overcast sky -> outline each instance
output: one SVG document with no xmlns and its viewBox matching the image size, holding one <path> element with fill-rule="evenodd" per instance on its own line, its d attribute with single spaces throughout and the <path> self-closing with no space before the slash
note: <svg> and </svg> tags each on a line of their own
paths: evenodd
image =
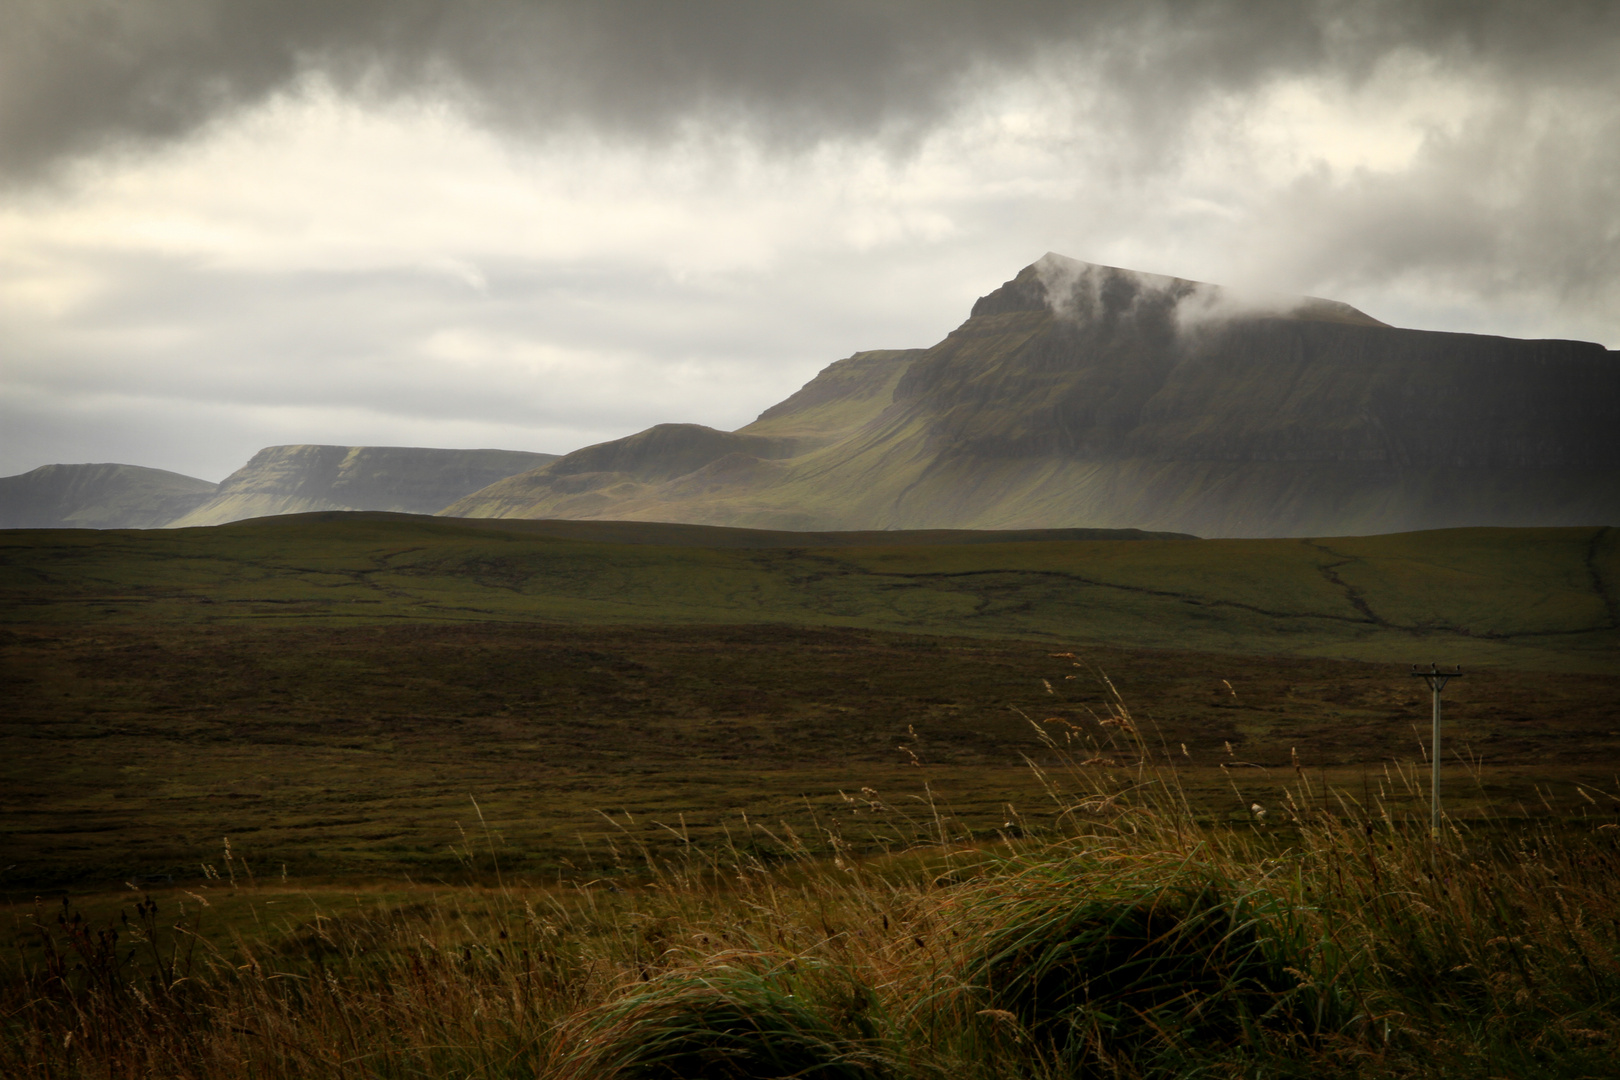
<svg viewBox="0 0 1620 1080">
<path fill-rule="evenodd" d="M 536 0 L 0 0 L 0 476 L 52 462 L 121 461 L 220 480 L 262 445 L 297 442 L 568 450 L 671 420 L 737 428 L 835 360 L 863 348 L 929 346 L 965 318 L 970 303 L 1046 252 L 1181 277 L 1345 300 L 1392 324 L 1620 344 L 1620 3 L 1166 1 L 1038 3 Z"/>
</svg>

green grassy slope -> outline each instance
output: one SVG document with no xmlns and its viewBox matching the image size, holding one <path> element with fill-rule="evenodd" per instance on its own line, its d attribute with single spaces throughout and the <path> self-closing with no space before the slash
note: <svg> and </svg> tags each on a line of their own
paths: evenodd
<svg viewBox="0 0 1620 1080">
<path fill-rule="evenodd" d="M 584 448 L 558 461 L 515 475 L 461 498 L 441 511 L 447 516 L 481 518 L 616 518 L 813 529 L 846 520 L 823 505 L 825 493 L 809 492 L 809 501 L 795 509 L 792 498 L 806 495 L 792 479 L 807 468 L 814 474 L 820 452 L 878 417 L 891 404 L 896 384 L 924 349 L 866 351 L 829 365 L 814 380 L 737 432 L 723 432 L 693 424 L 662 424 L 625 438 Z M 731 504 L 763 498 L 764 504 L 748 512 Z M 799 457 L 798 468 L 783 468 L 781 460 Z"/>
<path fill-rule="evenodd" d="M 49 464 L 23 474 L 0 478 L 0 528 L 159 528 L 211 498 L 217 487 L 213 482 L 162 470 L 122 464 Z"/>
<path fill-rule="evenodd" d="M 941 544 L 939 535 L 810 536 L 804 546 L 734 546 L 745 540 L 781 545 L 783 536 L 663 525 L 486 522 L 376 514 L 326 513 L 165 532 L 0 532 L 0 618 L 12 623 L 239 622 L 521 621 L 604 624 L 789 624 L 1241 653 L 1570 666 L 1608 671 L 1616 657 L 1620 542 L 1614 529 L 1481 529 L 1324 540 L 1118 540 L 1027 539 Z"/>
</svg>

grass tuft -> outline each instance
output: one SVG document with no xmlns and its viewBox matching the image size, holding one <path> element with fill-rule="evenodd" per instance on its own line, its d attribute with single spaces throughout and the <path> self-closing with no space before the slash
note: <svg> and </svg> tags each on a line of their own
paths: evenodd
<svg viewBox="0 0 1620 1080">
<path fill-rule="evenodd" d="M 1031 1057 L 1072 1072 L 1173 1058 L 1178 1069 L 1189 1055 L 1266 1043 L 1274 1051 L 1293 1039 L 1313 1036 L 1334 1025 L 1339 1011 L 1308 990 L 1307 960 L 1289 912 L 1268 893 L 1243 887 L 1206 867 L 1158 860 L 1133 865 L 1058 852 L 988 881 L 965 904 L 967 922 L 980 927 L 961 973 L 976 1019 L 994 1034 L 1011 1032 Z"/>
<path fill-rule="evenodd" d="M 699 972 L 681 972 L 662 977 L 603 1006 L 578 1027 L 577 1048 L 562 1059 L 555 1075 L 562 1078 L 637 1080 L 777 1080 L 791 1077 L 809 1080 L 873 1080 L 883 1074 L 872 1046 L 846 1037 L 831 1024 L 826 1015 L 790 989 L 791 979 L 729 966 L 718 966 Z"/>
</svg>

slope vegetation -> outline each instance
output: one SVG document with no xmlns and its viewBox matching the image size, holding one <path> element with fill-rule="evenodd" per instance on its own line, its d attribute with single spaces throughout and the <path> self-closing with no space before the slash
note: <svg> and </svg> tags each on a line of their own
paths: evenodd
<svg viewBox="0 0 1620 1080">
<path fill-rule="evenodd" d="M 585 448 L 467 496 L 441 511 L 448 516 L 658 520 L 783 529 L 887 528 L 889 524 L 864 522 L 857 516 L 827 512 L 820 494 L 806 491 L 794 479 L 825 452 L 836 457 L 838 448 L 891 407 L 897 383 L 924 350 L 884 350 L 860 353 L 830 366 L 810 383 L 739 432 L 724 432 L 694 424 L 663 424 L 619 440 Z"/>
</svg>

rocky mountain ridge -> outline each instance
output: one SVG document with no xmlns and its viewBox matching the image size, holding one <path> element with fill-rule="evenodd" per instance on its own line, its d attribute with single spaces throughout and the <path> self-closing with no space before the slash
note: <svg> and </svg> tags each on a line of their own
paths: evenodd
<svg viewBox="0 0 1620 1080">
<path fill-rule="evenodd" d="M 570 455 L 467 496 L 442 512 L 459 516 L 625 518 L 797 529 L 1134 527 L 1221 536 L 1315 535 L 1474 525 L 1554 525 L 1620 521 L 1620 358 L 1598 345 L 1396 329 L 1342 303 L 1314 298 L 1249 297 L 1206 284 L 1084 263 L 1049 254 L 976 303 L 967 321 L 931 349 L 856 354 L 827 368 L 802 390 L 735 433 L 671 424 Z M 759 438 L 796 439 L 756 452 Z M 667 467 L 672 453 L 688 471 Z"/>
</svg>

